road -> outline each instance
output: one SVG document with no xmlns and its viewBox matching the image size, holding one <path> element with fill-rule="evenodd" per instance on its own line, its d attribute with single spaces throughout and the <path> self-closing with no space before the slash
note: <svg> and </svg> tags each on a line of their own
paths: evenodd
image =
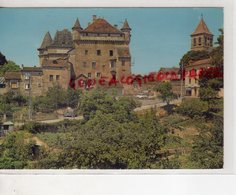
<svg viewBox="0 0 236 195">
<path fill-rule="evenodd" d="M 161 107 L 166 105 L 166 103 L 158 101 L 154 104 L 150 105 L 143 105 L 134 109 L 135 112 L 148 109 L 157 107 Z M 169 103 L 171 104 L 176 104 L 181 103 L 181 100 L 179 99 L 175 100 L 174 100 Z"/>
<path fill-rule="evenodd" d="M 76 117 L 62 117 L 57 119 L 47 120 L 42 121 L 38 121 L 36 122 L 49 124 L 52 123 L 56 123 L 62 121 L 66 119 L 71 120 L 82 120 L 83 118 L 83 116 L 78 116 Z"/>
</svg>

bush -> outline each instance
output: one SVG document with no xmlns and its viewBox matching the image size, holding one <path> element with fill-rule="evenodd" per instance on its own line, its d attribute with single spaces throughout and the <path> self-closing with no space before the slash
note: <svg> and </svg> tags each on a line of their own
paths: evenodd
<svg viewBox="0 0 236 195">
<path fill-rule="evenodd" d="M 183 115 L 189 116 L 190 118 L 197 117 L 195 116 L 201 117 L 205 115 L 208 109 L 208 104 L 205 102 L 198 99 L 191 99 L 191 101 L 187 100 L 183 101 L 180 106 L 176 109 L 177 112 Z"/>
</svg>

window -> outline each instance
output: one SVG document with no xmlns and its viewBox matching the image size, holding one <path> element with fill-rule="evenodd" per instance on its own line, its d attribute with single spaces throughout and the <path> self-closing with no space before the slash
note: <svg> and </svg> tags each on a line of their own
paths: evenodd
<svg viewBox="0 0 236 195">
<path fill-rule="evenodd" d="M 95 69 L 96 67 L 96 62 L 92 62 L 92 68 Z"/>
<path fill-rule="evenodd" d="M 122 66 L 125 66 L 125 60 L 122 60 Z"/>
<path fill-rule="evenodd" d="M 113 50 L 110 50 L 109 53 L 110 56 L 113 56 Z"/>
<path fill-rule="evenodd" d="M 30 89 L 30 84 L 25 84 L 25 89 L 27 89 L 25 90 Z"/>
<path fill-rule="evenodd" d="M 195 79 L 195 84 L 199 83 L 198 82 L 196 78 Z"/>
<path fill-rule="evenodd" d="M 91 73 L 88 73 L 88 77 L 91 78 Z"/>
<path fill-rule="evenodd" d="M 111 68 L 115 68 L 116 63 L 115 60 L 111 60 L 110 62 L 110 66 Z"/>
<path fill-rule="evenodd" d="M 194 38 L 193 41 L 194 42 L 194 46 L 196 46 L 196 38 Z"/>
<path fill-rule="evenodd" d="M 87 67 L 87 63 L 85 62 L 83 62 L 83 67 L 86 68 Z"/>
<path fill-rule="evenodd" d="M 99 77 L 101 77 L 101 73 L 99 72 L 97 72 L 96 76 Z"/>
<path fill-rule="evenodd" d="M 97 50 L 97 55 L 100 56 L 101 56 L 101 50 Z"/>
<path fill-rule="evenodd" d="M 60 79 L 60 75 L 56 75 L 56 80 L 58 81 Z"/>
<path fill-rule="evenodd" d="M 85 55 L 88 55 L 88 50 L 85 50 Z"/>
<path fill-rule="evenodd" d="M 201 38 L 200 36 L 198 40 L 199 44 L 200 46 L 201 44 Z"/>
<path fill-rule="evenodd" d="M 27 74 L 24 75 L 25 80 L 29 80 L 29 75 Z"/>
<path fill-rule="evenodd" d="M 53 64 L 58 64 L 57 60 L 53 60 Z"/>
<path fill-rule="evenodd" d="M 53 81 L 53 75 L 49 75 L 49 81 Z"/>
<path fill-rule="evenodd" d="M 18 82 L 17 81 L 13 81 L 12 83 L 11 81 L 11 88 L 14 89 L 18 88 Z"/>
<path fill-rule="evenodd" d="M 189 84 L 191 84 L 191 78 L 189 78 Z"/>
</svg>

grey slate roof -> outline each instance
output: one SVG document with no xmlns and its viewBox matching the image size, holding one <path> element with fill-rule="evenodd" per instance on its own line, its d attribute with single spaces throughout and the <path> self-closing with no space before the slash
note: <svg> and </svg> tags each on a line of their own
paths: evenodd
<svg viewBox="0 0 236 195">
<path fill-rule="evenodd" d="M 51 45 L 52 41 L 52 40 L 51 36 L 49 32 L 47 32 L 44 37 L 42 44 L 41 44 L 40 48 L 45 48 L 50 45 Z"/>
<path fill-rule="evenodd" d="M 77 18 L 75 23 L 73 27 L 71 28 L 74 30 L 82 30 L 82 28 L 78 19 L 79 18 Z"/>
<path fill-rule="evenodd" d="M 127 20 L 126 18 L 122 28 L 120 29 L 123 30 L 131 30 L 131 28 L 130 28 Z"/>
<path fill-rule="evenodd" d="M 72 47 L 73 45 L 72 35 L 70 31 L 67 29 L 65 29 L 61 31 L 57 31 L 55 35 L 54 39 L 51 45 L 51 46 L 62 47 Z"/>
</svg>

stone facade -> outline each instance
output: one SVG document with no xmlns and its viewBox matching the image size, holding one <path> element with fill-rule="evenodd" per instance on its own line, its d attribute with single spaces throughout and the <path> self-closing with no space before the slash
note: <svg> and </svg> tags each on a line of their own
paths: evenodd
<svg viewBox="0 0 236 195">
<path fill-rule="evenodd" d="M 202 17 L 197 27 L 193 33 L 191 35 L 191 50 L 197 51 L 201 50 L 205 50 L 210 49 L 213 47 L 213 35 L 209 30 L 205 22 Z"/>
<path fill-rule="evenodd" d="M 121 30 L 115 24 L 114 26 L 110 24 L 104 19 L 93 16 L 92 22 L 84 29 L 82 28 L 78 19 L 76 21 L 72 28 L 72 32 L 66 29 L 57 32 L 53 40 L 50 34 L 51 33 L 47 32 L 39 49 L 38 48 L 39 53 L 40 67 L 42 67 L 43 73 L 43 89 L 45 91 L 55 83 L 57 83 L 64 88 L 68 88 L 71 79 L 83 78 L 85 82 L 89 79 L 98 79 L 103 78 L 107 81 L 114 77 L 119 79 L 123 76 L 131 75 L 131 57 L 129 48 L 130 38 L 130 32 L 131 30 L 126 19 Z"/>
<path fill-rule="evenodd" d="M 4 92 L 5 93 L 8 91 L 13 91 L 18 92 L 26 96 L 30 95 L 31 94 L 33 96 L 38 96 L 43 95 L 43 79 L 42 75 L 43 73 L 41 68 L 35 67 L 25 67 L 18 71 L 10 71 L 5 73 L 6 86 Z"/>
</svg>

